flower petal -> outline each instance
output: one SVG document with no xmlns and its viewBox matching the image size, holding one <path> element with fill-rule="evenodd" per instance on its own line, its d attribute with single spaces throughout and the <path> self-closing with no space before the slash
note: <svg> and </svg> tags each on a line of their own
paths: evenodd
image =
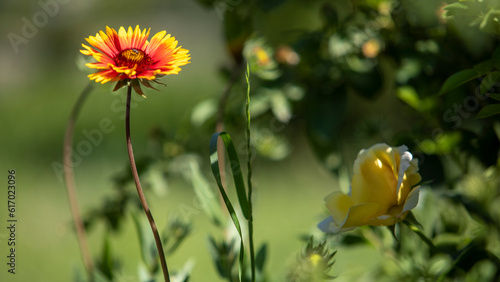
<svg viewBox="0 0 500 282">
<path fill-rule="evenodd" d="M 353 205 L 351 198 L 347 195 L 339 191 L 329 194 L 325 199 L 326 205 L 329 210 L 333 220 L 337 223 L 343 222 L 347 216 L 349 210 Z"/>
<path fill-rule="evenodd" d="M 401 157 L 400 158 L 398 175 L 397 190 L 398 195 L 399 195 L 401 184 L 402 184 L 404 175 L 406 171 L 410 166 L 410 163 L 413 157 L 411 153 L 407 151 L 409 150 L 406 146 L 402 146 L 398 148 Z"/>
<path fill-rule="evenodd" d="M 368 150 L 361 151 L 356 160 L 354 165 L 351 189 L 352 200 L 355 205 L 358 204 L 372 202 L 382 205 L 385 209 L 389 209 L 393 205 L 397 204 L 397 196 L 396 191 L 397 179 L 396 160 L 394 150 L 386 144 L 376 144 Z"/>
<path fill-rule="evenodd" d="M 419 197 L 420 187 L 414 187 L 406 199 L 403 209 L 403 213 L 412 209 L 416 207 L 418 203 L 419 199 Z"/>
<path fill-rule="evenodd" d="M 362 204 L 354 206 L 350 208 L 346 218 L 339 226 L 341 227 L 340 231 L 347 228 L 351 228 L 366 225 L 373 218 L 379 216 L 382 208 L 382 206 L 376 203 L 365 203 L 367 204 Z"/>
</svg>

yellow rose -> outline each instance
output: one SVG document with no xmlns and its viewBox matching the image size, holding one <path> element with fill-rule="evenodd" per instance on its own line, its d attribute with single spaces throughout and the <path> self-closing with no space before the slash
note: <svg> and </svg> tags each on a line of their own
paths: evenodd
<svg viewBox="0 0 500 282">
<path fill-rule="evenodd" d="M 406 218 L 408 212 L 418 204 L 419 187 L 415 187 L 422 179 L 418 171 L 418 162 L 408 150 L 407 146 L 391 147 L 385 144 L 377 144 L 366 150 L 361 150 L 354 164 L 350 195 L 339 192 L 333 192 L 325 198 L 326 205 L 331 215 L 317 226 L 323 231 L 330 233 L 336 233 L 350 230 L 356 227 L 366 225 L 392 225 Z"/>
</svg>

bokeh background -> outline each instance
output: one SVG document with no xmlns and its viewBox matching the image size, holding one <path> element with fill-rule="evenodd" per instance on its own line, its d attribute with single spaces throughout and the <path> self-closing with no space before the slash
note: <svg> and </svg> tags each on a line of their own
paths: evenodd
<svg viewBox="0 0 500 282">
<path fill-rule="evenodd" d="M 147 197 L 157 224 L 162 229 L 173 216 L 192 222 L 191 232 L 175 252 L 167 257 L 170 269 L 179 270 L 189 261 L 193 263 L 191 281 L 221 281 L 211 257 L 207 236 L 221 237 L 221 231 L 197 205 L 192 183 L 183 173 L 182 156 L 195 159 L 203 176 L 215 191 L 214 181 L 209 172 L 208 144 L 216 122 L 215 113 L 218 100 L 227 87 L 231 71 L 241 58 L 244 41 L 249 38 L 270 57 L 275 50 L 290 51 L 292 58 L 257 70 L 253 86 L 257 157 L 253 160 L 255 199 L 254 219 L 256 244 L 268 243 L 266 271 L 269 281 L 282 281 L 304 247 L 303 236 L 319 233 L 315 225 L 326 216 L 322 198 L 335 189 L 348 190 L 352 166 L 358 150 L 384 141 L 395 146 L 405 143 L 420 158 L 423 178 L 434 181 L 433 187 L 449 188 L 457 183 L 463 168 L 447 164 L 449 158 L 463 158 L 468 155 L 454 153 L 474 143 L 483 145 L 470 150 L 481 169 L 497 165 L 498 139 L 493 131 L 495 118 L 478 120 L 473 117 L 489 100 L 462 115 L 452 107 L 472 94 L 478 83 L 444 97 L 437 95 L 444 81 L 453 74 L 491 57 L 499 41 L 497 37 L 465 23 L 448 23 L 442 19 L 440 9 L 447 1 L 268 1 L 256 1 L 251 5 L 242 1 L 152 1 L 43 0 L 39 1 L 0 1 L 0 169 L 1 187 L 0 234 L 0 281 L 70 281 L 84 271 L 73 226 L 64 183 L 54 163 L 61 163 L 64 131 L 71 110 L 79 94 L 89 83 L 79 50 L 85 38 L 109 26 L 115 28 L 139 25 L 155 33 L 166 29 L 192 55 L 191 64 L 184 66 L 180 74 L 162 78 L 167 87 L 159 86 L 159 92 L 147 91 L 147 99 L 136 96 L 132 116 L 132 140 L 136 156 L 150 165 L 142 176 L 147 186 Z M 95 87 L 80 114 L 75 131 L 75 144 L 87 137 L 82 132 L 96 130 L 103 119 L 109 119 L 114 129 L 99 141 L 74 169 L 81 212 L 87 219 L 117 196 L 117 185 L 133 192 L 132 182 L 117 183 L 129 170 L 125 142 L 124 120 L 125 88 L 112 93 L 113 85 L 91 83 Z M 93 257 L 100 257 L 107 237 L 117 268 L 115 281 L 137 281 L 141 255 L 140 245 L 129 205 L 117 229 L 110 229 L 107 221 L 95 216 L 87 232 Z M 338 251 L 331 275 L 338 275 L 337 281 L 370 280 L 366 275 L 377 268 L 385 256 L 371 244 L 335 245 Z M 17 264 L 15 276 L 8 273 L 5 258 L 7 254 L 6 203 L 7 170 L 16 169 Z M 227 107 L 226 128 L 240 148 L 244 141 L 244 95 L 246 87 L 242 78 L 235 81 Z M 21 43 L 12 44 L 12 33 L 22 36 L 24 31 L 29 33 Z M 42 16 L 44 3 L 52 3 L 53 15 Z M 26 21 L 39 23 L 35 30 L 26 31 Z M 493 186 L 492 199 L 498 195 L 498 182 L 488 182 Z M 436 139 L 435 128 L 446 132 L 443 139 Z M 442 114 L 451 109 L 451 122 Z M 497 213 L 489 217 L 497 223 Z"/>
</svg>

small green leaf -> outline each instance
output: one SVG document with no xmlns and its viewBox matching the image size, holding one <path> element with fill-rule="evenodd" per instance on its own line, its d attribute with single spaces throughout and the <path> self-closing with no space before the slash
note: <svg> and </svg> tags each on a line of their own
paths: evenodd
<svg viewBox="0 0 500 282">
<path fill-rule="evenodd" d="M 261 274 L 263 271 L 267 255 L 267 244 L 263 244 L 256 254 L 256 268 Z"/>
<path fill-rule="evenodd" d="M 497 47 L 493 53 L 492 59 L 494 63 L 494 66 L 495 68 L 500 70 L 500 46 L 498 47 Z"/>
<path fill-rule="evenodd" d="M 467 69 L 456 73 L 451 76 L 445 81 L 440 90 L 438 94 L 438 95 L 442 95 L 454 89 L 459 86 L 464 84 L 482 75 L 476 71 L 472 69 Z"/>
<path fill-rule="evenodd" d="M 480 91 L 483 95 L 488 92 L 491 88 L 498 86 L 500 86 L 500 71 L 494 71 L 485 76 L 481 83 L 480 87 Z"/>
<path fill-rule="evenodd" d="M 424 228 L 423 227 L 422 224 L 420 224 L 416 218 L 411 211 L 410 211 L 407 216 L 405 220 L 406 221 L 412 225 L 418 227 L 420 229 Z"/>
<path fill-rule="evenodd" d="M 492 70 L 494 66 L 494 62 L 493 59 L 489 59 L 489 60 L 484 61 L 473 66 L 473 70 L 474 70 L 484 75 L 488 73 Z"/>
<path fill-rule="evenodd" d="M 476 116 L 476 118 L 485 118 L 498 114 L 500 114 L 500 104 L 493 104 L 483 107 L 481 110 Z"/>
<path fill-rule="evenodd" d="M 409 86 L 402 86 L 397 89 L 397 94 L 396 92 L 397 97 L 414 109 L 419 110 L 420 110 L 421 106 L 421 102 L 419 97 L 416 91 L 413 87 Z"/>
<path fill-rule="evenodd" d="M 157 251 L 155 245 L 154 239 L 151 232 L 148 232 L 149 230 L 148 226 L 142 222 L 139 215 L 135 213 L 131 213 L 138 235 L 140 244 L 141 254 L 142 259 L 144 264 L 150 274 L 152 272 L 156 262 Z"/>
<path fill-rule="evenodd" d="M 497 138 L 500 142 L 500 122 L 496 122 L 493 124 L 493 128 L 495 132 Z"/>
<path fill-rule="evenodd" d="M 498 101 L 500 101 L 500 93 L 491 93 L 490 92 L 489 97 Z"/>
<path fill-rule="evenodd" d="M 193 107 L 191 115 L 191 122 L 195 127 L 199 127 L 212 117 L 214 116 L 217 111 L 217 101 L 214 99 L 207 99 L 200 102 Z"/>
<path fill-rule="evenodd" d="M 109 234 L 104 235 L 104 243 L 101 256 L 97 263 L 97 268 L 107 279 L 112 280 L 115 274 L 114 273 L 115 269 L 115 265 L 112 254 L 111 247 L 109 240 Z"/>
<path fill-rule="evenodd" d="M 462 3 L 458 2 L 454 3 L 453 3 L 444 7 L 443 9 L 446 10 L 458 9 L 467 10 L 468 8 L 468 6 Z"/>
<path fill-rule="evenodd" d="M 283 123 L 288 123 L 292 116 L 292 111 L 290 102 L 288 100 L 285 95 L 282 91 L 274 91 L 273 90 L 271 98 L 270 96 L 271 108 L 273 113 L 278 120 Z"/>
<path fill-rule="evenodd" d="M 397 238 L 396 231 L 396 226 L 395 224 L 393 225 L 387 226 L 393 237 L 396 242 L 399 243 L 399 239 Z"/>
</svg>

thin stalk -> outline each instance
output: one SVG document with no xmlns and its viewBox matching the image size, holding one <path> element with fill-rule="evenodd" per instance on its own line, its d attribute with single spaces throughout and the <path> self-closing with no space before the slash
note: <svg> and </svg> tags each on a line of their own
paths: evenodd
<svg viewBox="0 0 500 282">
<path fill-rule="evenodd" d="M 251 179 L 252 175 L 251 158 L 252 160 L 251 145 L 250 143 L 251 139 L 250 126 L 251 122 L 250 109 L 249 110 L 250 102 L 250 79 L 249 68 L 247 64 L 246 80 L 247 84 L 246 116 L 247 114 L 246 134 L 247 140 L 247 179 L 248 191 L 249 213 L 248 225 L 249 237 L 250 256 L 251 268 L 251 281 L 255 282 L 255 256 L 254 252 L 253 231 L 253 222 L 252 199 L 252 184 Z"/>
<path fill-rule="evenodd" d="M 429 238 L 416 226 L 404 220 L 403 223 L 406 225 L 421 238 L 424 243 L 428 246 L 433 253 L 438 253 L 440 252 L 435 246 Z"/>
<path fill-rule="evenodd" d="M 75 124 L 79 113 L 85 101 L 89 95 L 92 89 L 92 84 L 89 83 L 81 93 L 72 110 L 66 129 L 63 148 L 63 153 L 64 173 L 67 192 L 71 211 L 77 235 L 78 242 L 83 261 L 90 281 L 94 281 L 94 275 L 93 277 L 94 268 L 86 238 L 84 225 L 79 210 L 79 208 L 74 177 L 73 165 L 71 161 L 72 153 L 72 146 Z"/>
<path fill-rule="evenodd" d="M 165 281 L 168 282 L 170 281 L 165 255 L 159 233 L 143 192 L 139 178 L 134 158 L 130 135 L 130 107 L 132 87 L 129 83 L 127 93 L 126 116 L 126 140 L 131 169 L 134 180 L 137 190 L 139 198 L 149 222 L 153 233 L 156 244 Z"/>
</svg>

